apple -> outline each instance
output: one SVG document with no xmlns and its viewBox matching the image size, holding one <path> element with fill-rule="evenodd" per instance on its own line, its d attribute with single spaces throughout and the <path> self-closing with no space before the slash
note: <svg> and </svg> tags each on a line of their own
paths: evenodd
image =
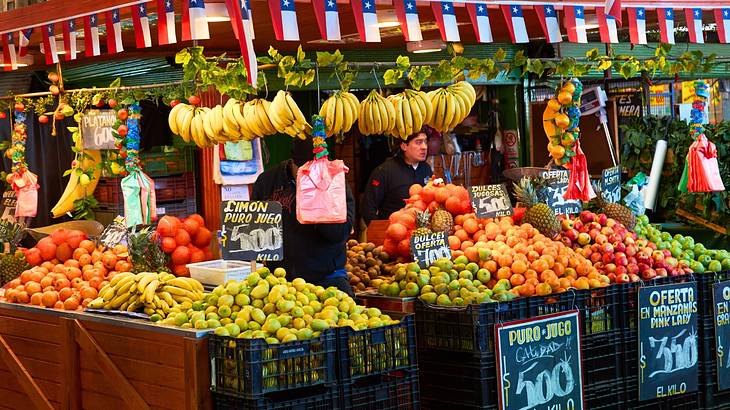
<svg viewBox="0 0 730 410">
<path fill-rule="evenodd" d="M 655 243 L 649 242 L 647 245 L 647 247 L 651 248 L 653 250 L 657 250 L 657 247 Z"/>
<path fill-rule="evenodd" d="M 616 281 L 616 274 L 611 272 L 612 273 L 606 273 L 606 275 L 609 279 L 610 284 L 611 283 L 615 283 Z"/>
<path fill-rule="evenodd" d="M 573 223 L 573 229 L 575 229 L 579 231 L 579 233 L 584 226 L 583 222 L 579 220 L 575 220 Z"/>
<path fill-rule="evenodd" d="M 188 102 L 192 105 L 197 106 L 201 103 L 201 99 L 197 96 L 193 95 L 193 96 L 188 97 Z"/>
<path fill-rule="evenodd" d="M 639 268 L 637 264 L 629 264 L 627 267 L 627 272 L 630 274 L 638 274 L 639 272 Z"/>
<path fill-rule="evenodd" d="M 645 280 L 651 280 L 656 278 L 657 276 L 657 272 L 653 269 L 647 269 L 641 273 L 642 278 Z"/>
<path fill-rule="evenodd" d="M 614 262 L 619 266 L 627 266 L 628 264 L 628 259 L 625 254 L 621 252 L 617 252 L 614 256 Z"/>
<path fill-rule="evenodd" d="M 605 267 L 604 263 L 599 261 L 600 262 L 595 263 L 593 266 L 596 270 L 601 271 L 605 268 Z"/>
<path fill-rule="evenodd" d="M 626 274 L 628 271 L 627 267 L 625 266 L 616 266 L 616 275 L 622 274 Z"/>
<path fill-rule="evenodd" d="M 569 238 L 565 236 L 561 236 L 561 241 L 566 247 L 571 248 L 572 248 L 573 241 Z"/>
<path fill-rule="evenodd" d="M 108 106 L 113 109 L 118 105 L 118 103 L 116 99 L 115 99 L 112 98 L 107 101 Z"/>
<path fill-rule="evenodd" d="M 658 268 L 656 269 L 655 269 L 657 277 L 667 277 L 668 275 L 668 271 L 664 268 Z"/>
<path fill-rule="evenodd" d="M 49 87 L 49 89 L 50 93 L 55 96 L 60 94 L 60 88 L 56 85 L 54 84 Z"/>
<path fill-rule="evenodd" d="M 587 245 L 591 242 L 591 238 L 592 239 L 590 235 L 586 233 L 579 233 L 577 239 L 578 243 L 581 245 Z"/>
<path fill-rule="evenodd" d="M 96 107 L 102 107 L 106 104 L 105 103 L 103 99 L 99 99 L 98 103 L 97 101 Z"/>
<path fill-rule="evenodd" d="M 15 111 L 22 112 L 25 110 L 25 105 L 21 102 L 16 102 L 14 106 Z"/>
<path fill-rule="evenodd" d="M 609 263 L 605 265 L 605 271 L 608 272 L 612 273 L 616 272 L 617 266 L 617 265 L 613 263 Z"/>
<path fill-rule="evenodd" d="M 38 118 L 39 123 L 43 124 L 47 124 L 49 120 L 47 116 L 45 115 L 40 115 Z"/>
<path fill-rule="evenodd" d="M 614 229 L 607 227 L 606 228 L 605 226 L 601 228 L 601 233 L 607 236 L 610 236 L 614 234 L 615 233 Z"/>
<path fill-rule="evenodd" d="M 126 109 L 122 109 L 118 111 L 117 116 L 120 121 L 126 121 L 129 115 L 128 111 Z"/>
<path fill-rule="evenodd" d="M 118 127 L 117 132 L 120 136 L 126 136 L 128 133 L 128 127 L 125 125 L 123 124 Z"/>
<path fill-rule="evenodd" d="M 599 253 L 593 253 L 590 258 L 591 262 L 594 264 L 602 260 L 602 255 Z"/>
<path fill-rule="evenodd" d="M 591 239 L 595 241 L 596 237 L 600 234 L 600 231 L 597 229 L 591 229 L 589 232 L 589 237 L 590 235 Z"/>
<path fill-rule="evenodd" d="M 563 233 L 563 235 L 572 241 L 577 241 L 579 235 L 578 231 L 572 228 L 567 228 Z"/>
<path fill-rule="evenodd" d="M 657 251 L 652 252 L 652 258 L 656 261 L 663 261 L 665 257 L 664 253 L 661 251 L 657 250 Z"/>
<path fill-rule="evenodd" d="M 601 259 L 604 264 L 606 264 L 614 262 L 615 257 L 613 253 L 604 253 L 603 255 L 602 253 Z"/>
<path fill-rule="evenodd" d="M 180 101 L 176 99 L 175 99 L 171 101 L 169 105 L 171 106 L 169 107 L 174 107 L 180 103 Z"/>
<path fill-rule="evenodd" d="M 596 243 L 601 245 L 608 244 L 608 239 L 606 235 L 600 233 L 596 235 L 596 236 L 594 239 Z"/>
<path fill-rule="evenodd" d="M 621 274 L 616 274 L 616 283 L 623 284 L 631 282 L 631 279 L 629 274 L 625 273 Z"/>
<path fill-rule="evenodd" d="M 7 114 L 3 111 L 0 111 L 0 119 L 5 119 L 7 118 Z"/>
<path fill-rule="evenodd" d="M 594 215 L 592 212 L 588 211 L 582 211 L 579 215 L 580 220 L 584 223 L 588 223 L 593 221 L 594 219 Z"/>
<path fill-rule="evenodd" d="M 612 228 L 617 225 L 617 221 L 614 219 L 613 218 L 609 218 L 606 223 L 605 225 Z"/>
<path fill-rule="evenodd" d="M 56 83 L 58 82 L 60 78 L 58 74 L 54 72 L 50 72 L 47 77 L 49 81 L 53 82 L 51 83 Z"/>
<path fill-rule="evenodd" d="M 605 226 L 606 226 L 607 222 L 608 222 L 608 218 L 605 214 L 601 213 L 600 215 L 599 213 L 597 220 L 600 225 Z"/>
</svg>

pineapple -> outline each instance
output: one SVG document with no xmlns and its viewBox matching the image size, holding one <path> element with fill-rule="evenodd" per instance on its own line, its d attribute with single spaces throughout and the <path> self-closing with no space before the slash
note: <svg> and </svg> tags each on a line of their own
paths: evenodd
<svg viewBox="0 0 730 410">
<path fill-rule="evenodd" d="M 31 266 L 28 264 L 22 251 L 17 250 L 17 246 L 24 236 L 25 232 L 20 225 L 6 221 L 0 221 L 0 230 L 2 233 L 0 236 L 0 244 L 8 245 L 5 249 L 6 253 L 0 254 L 0 286 L 16 278 L 25 270 L 30 269 Z"/>
<path fill-rule="evenodd" d="M 417 228 L 413 231 L 413 235 L 416 236 L 426 235 L 432 233 L 432 231 L 429 227 L 431 222 L 431 218 L 430 213 L 427 209 L 423 211 L 418 211 L 416 215 L 416 226 Z"/>
<path fill-rule="evenodd" d="M 167 266 L 168 256 L 161 250 L 159 238 L 155 239 L 156 235 L 147 228 L 145 228 L 138 232 L 134 231 L 129 234 L 128 239 L 128 249 L 133 267 L 133 273 L 148 272 L 169 272 L 170 270 Z"/>
<path fill-rule="evenodd" d="M 517 200 L 523 204 L 527 209 L 523 217 L 523 221 L 530 224 L 546 237 L 551 238 L 555 237 L 561 230 L 561 223 L 550 206 L 544 203 L 538 203 L 537 194 L 530 179 L 524 176 L 518 184 L 514 183 L 514 193 Z"/>
<path fill-rule="evenodd" d="M 599 209 L 599 213 L 604 213 L 607 217 L 615 220 L 624 225 L 627 229 L 632 230 L 636 224 L 636 218 L 632 211 L 627 207 L 618 203 L 609 203 L 605 201 L 600 184 L 594 184 L 594 189 L 597 195 L 595 199 L 595 204 Z"/>
<path fill-rule="evenodd" d="M 454 229 L 454 219 L 451 213 L 444 209 L 440 208 L 434 212 L 430 220 L 430 229 L 434 232 L 445 232 L 447 236 L 452 234 Z"/>
</svg>

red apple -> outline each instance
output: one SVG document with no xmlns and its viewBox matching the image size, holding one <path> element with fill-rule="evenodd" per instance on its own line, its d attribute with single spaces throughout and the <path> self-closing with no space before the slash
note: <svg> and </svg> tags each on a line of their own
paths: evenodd
<svg viewBox="0 0 730 410">
<path fill-rule="evenodd" d="M 45 115 L 40 115 L 38 118 L 39 123 L 43 124 L 47 124 L 49 120 L 47 116 Z"/>
<path fill-rule="evenodd" d="M 7 118 L 7 114 L 3 111 L 0 111 L 0 119 L 5 119 Z"/>
<path fill-rule="evenodd" d="M 116 99 L 115 99 L 112 98 L 107 101 L 108 106 L 113 109 L 114 108 L 118 105 L 118 103 Z"/>
<path fill-rule="evenodd" d="M 629 274 L 624 273 L 622 274 L 617 274 L 616 277 L 616 283 L 623 284 L 631 282 L 631 279 Z"/>
<path fill-rule="evenodd" d="M 188 98 L 188 101 L 191 105 L 198 106 L 201 102 L 200 98 L 197 96 L 193 95 Z"/>
<path fill-rule="evenodd" d="M 60 93 L 60 88 L 56 85 L 54 84 L 49 87 L 49 90 L 52 95 L 59 95 Z"/>
<path fill-rule="evenodd" d="M 580 220 L 584 223 L 588 223 L 593 221 L 594 219 L 594 215 L 592 212 L 586 211 L 582 211 L 579 216 Z"/>
<path fill-rule="evenodd" d="M 14 106 L 15 111 L 22 112 L 25 110 L 25 105 L 21 102 L 16 102 Z"/>
<path fill-rule="evenodd" d="M 171 106 L 169 107 L 174 107 L 180 103 L 180 101 L 176 99 L 175 99 L 171 101 L 169 105 Z"/>
<path fill-rule="evenodd" d="M 129 115 L 128 111 L 126 109 L 122 109 L 118 111 L 117 116 L 120 121 L 126 121 Z"/>
<path fill-rule="evenodd" d="M 118 127 L 117 132 L 120 136 L 126 136 L 128 133 L 128 127 L 125 125 L 123 124 Z"/>
</svg>

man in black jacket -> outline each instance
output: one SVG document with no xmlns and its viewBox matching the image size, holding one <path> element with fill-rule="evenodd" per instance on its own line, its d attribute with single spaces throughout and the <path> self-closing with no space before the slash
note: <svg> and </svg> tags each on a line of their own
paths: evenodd
<svg viewBox="0 0 730 410">
<path fill-rule="evenodd" d="M 355 208 L 354 198 L 348 185 L 346 189 L 347 205 L 347 222 L 338 224 L 299 224 L 296 215 L 296 177 L 298 168 L 313 158 L 312 149 L 312 139 L 303 140 L 295 139 L 292 148 L 292 159 L 285 161 L 261 174 L 254 185 L 251 200 L 276 201 L 282 203 L 283 251 L 284 255 L 282 263 L 267 263 L 268 266 L 286 268 L 288 280 L 300 277 L 311 283 L 326 287 L 333 286 L 353 296 L 345 266 L 346 258 L 346 242 L 352 230 Z"/>
<path fill-rule="evenodd" d="M 400 143 L 400 152 L 393 157 L 388 159 L 373 171 L 366 187 L 361 203 L 361 212 L 366 225 L 376 219 L 386 219 L 394 212 L 405 206 L 404 200 L 409 198 L 409 189 L 411 185 L 416 184 L 425 185 L 432 176 L 432 168 L 425 162 L 428 150 L 427 141 L 427 133 L 420 132 L 410 136 L 406 141 Z"/>
</svg>

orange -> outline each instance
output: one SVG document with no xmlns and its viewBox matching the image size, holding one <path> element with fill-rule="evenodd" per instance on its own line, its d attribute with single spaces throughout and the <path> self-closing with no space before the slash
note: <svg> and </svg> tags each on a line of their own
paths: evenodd
<svg viewBox="0 0 730 410">
<path fill-rule="evenodd" d="M 79 268 L 80 268 L 80 264 L 78 260 L 74 259 L 69 259 L 64 262 L 64 266 L 68 267 Z"/>
<path fill-rule="evenodd" d="M 510 278 L 510 282 L 513 286 L 517 286 L 521 285 L 525 283 L 525 277 L 521 274 L 513 274 Z"/>
<path fill-rule="evenodd" d="M 472 235 L 478 231 L 479 229 L 479 224 L 477 220 L 475 219 L 466 219 L 463 223 L 463 228 L 468 234 Z"/>
<path fill-rule="evenodd" d="M 525 284 L 519 286 L 519 291 L 521 296 L 526 297 L 533 296 L 535 293 L 535 287 L 533 284 L 529 283 L 525 283 Z"/>
<path fill-rule="evenodd" d="M 98 291 L 94 288 L 88 286 L 86 287 L 82 287 L 80 291 L 81 297 L 84 299 L 95 299 L 98 295 Z"/>
<path fill-rule="evenodd" d="M 42 304 L 42 293 L 35 293 L 31 295 L 30 304 L 38 306 L 41 306 Z"/>
<path fill-rule="evenodd" d="M 490 273 L 494 273 L 497 272 L 498 268 L 496 261 L 492 260 L 491 260 L 484 262 L 484 268 L 488 270 Z"/>
<path fill-rule="evenodd" d="M 38 271 L 34 271 L 36 272 L 32 272 L 30 276 L 30 281 L 32 281 L 40 283 L 40 282 L 43 278 L 45 275 L 42 273 Z"/>
<path fill-rule="evenodd" d="M 101 281 L 102 283 L 102 278 L 96 277 L 94 277 L 89 280 L 89 286 L 90 286 L 97 289 L 101 289 L 100 287 Z"/>
<path fill-rule="evenodd" d="M 474 246 L 474 244 L 472 241 L 468 240 L 462 242 L 460 249 L 463 251 L 470 247 Z"/>
<path fill-rule="evenodd" d="M 55 282 L 55 288 L 60 291 L 62 289 L 71 287 L 71 284 L 69 280 L 64 278 L 65 279 L 60 279 L 56 281 Z"/>
<path fill-rule="evenodd" d="M 30 281 L 29 282 L 25 284 L 25 290 L 32 296 L 37 293 L 40 293 L 42 288 L 40 284 L 38 282 Z"/>
<path fill-rule="evenodd" d="M 461 242 L 469 240 L 469 235 L 465 230 L 461 229 L 457 230 L 456 230 L 454 234 Z"/>
<path fill-rule="evenodd" d="M 78 309 L 79 305 L 79 304 L 78 300 L 74 297 L 72 297 L 65 300 L 63 305 L 63 309 L 68 310 L 74 310 Z"/>
<path fill-rule="evenodd" d="M 85 255 L 89 255 L 88 249 L 87 251 L 85 248 L 78 248 L 73 251 L 73 259 L 77 261 L 80 260 L 81 256 Z"/>
<path fill-rule="evenodd" d="M 42 304 L 46 307 L 50 308 L 53 307 L 58 300 L 58 297 L 57 292 L 53 291 L 47 291 L 43 293 L 42 298 Z"/>
<path fill-rule="evenodd" d="M 548 262 L 543 259 L 539 259 L 534 261 L 531 265 L 532 269 L 536 271 L 537 273 L 541 273 L 549 268 Z"/>
<path fill-rule="evenodd" d="M 61 301 L 65 301 L 66 300 L 74 294 L 74 291 L 70 288 L 64 288 L 59 291 L 59 298 Z"/>
<path fill-rule="evenodd" d="M 520 259 L 521 260 L 516 260 L 512 263 L 511 268 L 512 272 L 516 274 L 520 275 L 526 272 L 528 268 L 528 266 L 526 262 Z"/>
<path fill-rule="evenodd" d="M 54 281 L 53 277 L 49 276 L 46 276 L 42 278 L 40 282 L 40 286 L 41 288 L 45 288 L 53 285 L 53 281 Z"/>
<path fill-rule="evenodd" d="M 501 268 L 502 267 L 509 267 L 513 264 L 513 259 L 511 255 L 507 254 L 499 255 L 498 262 Z"/>
<path fill-rule="evenodd" d="M 584 277 L 580 277 L 574 282 L 574 286 L 576 289 L 583 290 L 588 289 L 590 288 L 590 284 L 588 279 Z"/>
<path fill-rule="evenodd" d="M 571 287 L 572 287 L 572 282 L 570 279 L 566 278 L 560 278 L 559 280 L 561 289 L 562 288 L 567 289 Z"/>
<path fill-rule="evenodd" d="M 541 283 L 536 286 L 536 294 L 539 296 L 543 296 L 548 295 L 552 293 L 552 289 L 549 284 L 543 283 Z"/>
<path fill-rule="evenodd" d="M 497 279 L 508 279 L 511 277 L 512 273 L 511 269 L 508 267 L 501 267 L 497 272 Z"/>
<path fill-rule="evenodd" d="M 478 249 L 477 248 L 472 246 L 465 249 L 464 250 L 464 254 L 470 262 L 477 262 L 480 260 L 479 255 Z"/>
</svg>

